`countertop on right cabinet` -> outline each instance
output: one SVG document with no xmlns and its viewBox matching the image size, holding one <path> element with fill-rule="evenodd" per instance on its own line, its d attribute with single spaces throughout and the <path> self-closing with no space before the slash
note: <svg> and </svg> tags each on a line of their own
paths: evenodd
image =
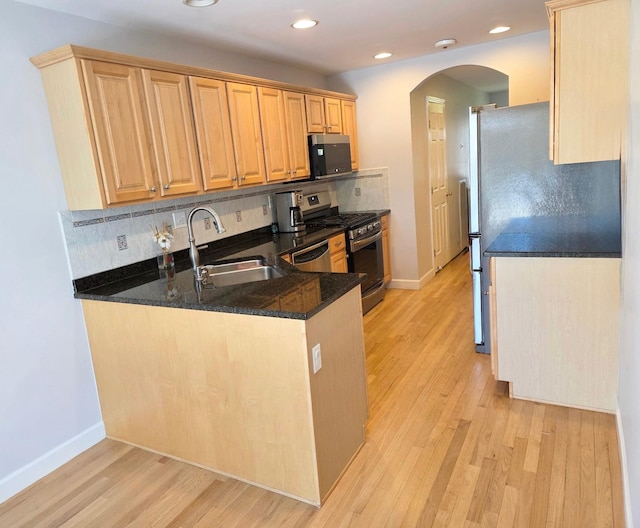
<svg viewBox="0 0 640 528">
<path fill-rule="evenodd" d="M 621 236 L 620 221 L 613 215 L 601 216 L 567 216 L 515 218 L 507 226 L 487 247 L 485 255 L 491 257 L 566 257 L 589 258 L 619 258 L 621 254 Z"/>
</svg>

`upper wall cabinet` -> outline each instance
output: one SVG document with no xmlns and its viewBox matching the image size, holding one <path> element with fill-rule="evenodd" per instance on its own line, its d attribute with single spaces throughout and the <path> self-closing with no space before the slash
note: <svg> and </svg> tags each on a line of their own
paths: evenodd
<svg viewBox="0 0 640 528">
<path fill-rule="evenodd" d="M 341 103 L 342 121 L 343 133 L 350 136 L 351 159 L 352 169 L 355 171 L 359 169 L 358 142 L 357 130 L 356 111 L 355 101 L 342 100 Z"/>
<path fill-rule="evenodd" d="M 233 188 L 237 179 L 226 88 L 226 84 L 219 80 L 197 77 L 189 77 L 189 83 L 195 123 L 200 165 L 202 170 L 204 190 L 208 191 Z"/>
<path fill-rule="evenodd" d="M 266 182 L 262 134 L 261 130 L 257 92 L 257 88 L 252 85 L 237 83 L 227 83 L 231 125 L 238 181 L 238 185 L 252 185 Z"/>
<path fill-rule="evenodd" d="M 251 185 L 309 177 L 309 165 L 307 141 L 308 109 L 306 95 L 320 100 L 323 131 L 342 132 L 344 102 L 353 104 L 356 97 L 329 91 L 303 88 L 278 82 L 68 45 L 30 59 L 41 71 L 47 98 L 69 210 L 98 209 Z M 262 114 L 258 98 L 258 88 L 264 91 Z M 269 167 L 268 179 L 265 158 Z"/>
<path fill-rule="evenodd" d="M 151 138 L 143 95 L 144 91 L 141 69 L 102 62 L 81 60 L 82 74 L 80 79 L 76 78 L 77 71 L 59 79 L 59 90 L 47 92 L 51 103 L 51 96 L 63 101 L 70 84 L 79 80 L 77 90 L 87 92 L 88 120 L 81 116 L 83 98 L 69 99 L 75 110 L 67 118 L 55 121 L 57 145 L 70 132 L 80 140 L 75 150 L 72 138 L 68 138 L 69 144 L 65 144 L 65 157 L 63 161 L 72 172 L 66 174 L 73 178 L 66 187 L 72 187 L 78 182 L 85 180 L 84 167 L 91 165 L 95 183 L 101 182 L 103 187 L 87 188 L 81 186 L 69 200 L 88 201 L 100 209 L 102 196 L 107 205 L 136 200 L 152 198 L 157 190 L 152 159 Z M 74 170 L 73 159 L 76 155 L 82 166 Z M 93 130 L 93 134 L 86 135 L 85 127 Z M 69 205 L 72 209 L 75 202 Z"/>
<path fill-rule="evenodd" d="M 325 97 L 308 94 L 305 96 L 307 119 L 307 129 L 309 133 L 320 133 L 327 134 L 332 133 L 339 134 L 343 134 L 342 111 L 341 100 L 337 98 Z"/>
<path fill-rule="evenodd" d="M 551 29 L 552 69 L 550 146 L 550 156 L 556 164 L 619 159 L 625 134 L 628 80 L 628 64 L 629 0 L 555 0 L 546 3 Z"/>
<path fill-rule="evenodd" d="M 265 159 L 267 168 L 267 181 L 271 182 L 288 181 L 309 177 L 310 173 L 304 102 L 304 94 L 289 92 L 267 87 L 258 87 L 261 121 L 264 144 Z"/>
<path fill-rule="evenodd" d="M 142 70 L 148 111 L 150 119 L 157 175 L 160 186 L 159 192 L 164 197 L 196 193 L 202 189 L 202 178 L 198 160 L 192 113 L 186 76 L 173 73 L 154 70 Z"/>
</svg>

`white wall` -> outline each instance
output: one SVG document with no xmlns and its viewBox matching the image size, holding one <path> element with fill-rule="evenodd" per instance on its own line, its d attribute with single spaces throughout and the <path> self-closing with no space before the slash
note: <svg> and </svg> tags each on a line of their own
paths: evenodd
<svg viewBox="0 0 640 528">
<path fill-rule="evenodd" d="M 4 189 L 0 196 L 0 224 L 3 228 L 2 243 L 4 250 L 0 263 L 2 306 L 0 327 L 0 502 L 99 440 L 104 434 L 80 302 L 74 299 L 57 211 L 67 210 L 40 73 L 29 61 L 29 57 L 68 43 L 267 78 L 326 89 L 326 79 L 314 73 L 209 49 L 157 35 L 135 32 L 5 0 L 0 3 L 0 68 L 4 73 L 4 82 L 0 83 L 0 176 Z"/>
<path fill-rule="evenodd" d="M 387 166 L 389 170 L 390 192 L 393 285 L 417 289 L 433 271 L 418 264 L 428 260 L 423 256 L 429 253 L 427 243 L 417 230 L 429 224 L 429 209 L 416 204 L 415 199 L 428 191 L 423 180 L 415 178 L 412 157 L 410 93 L 428 77 L 449 67 L 470 64 L 486 66 L 509 75 L 510 105 L 516 105 L 549 100 L 549 33 L 545 31 L 518 37 L 503 39 L 489 44 L 457 49 L 453 48 L 442 52 L 413 59 L 344 73 L 330 78 L 329 83 L 332 89 L 358 94 L 357 106 L 360 164 L 363 168 Z"/>
<path fill-rule="evenodd" d="M 629 134 L 627 152 L 627 171 L 625 200 L 623 204 L 622 316 L 621 329 L 621 343 L 619 357 L 619 434 L 623 443 L 623 467 L 627 489 L 627 526 L 634 527 L 633 519 L 640 520 L 640 382 L 640 300 L 640 70 L 637 65 L 640 60 L 640 2 L 632 1 L 631 27 L 630 90 Z"/>
</svg>

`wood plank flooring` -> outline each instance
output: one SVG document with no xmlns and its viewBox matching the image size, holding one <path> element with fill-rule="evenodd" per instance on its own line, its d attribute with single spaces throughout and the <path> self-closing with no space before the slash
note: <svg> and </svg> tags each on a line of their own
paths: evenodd
<svg viewBox="0 0 640 528">
<path fill-rule="evenodd" d="M 621 473 L 614 416 L 510 399 L 506 384 L 492 380 L 489 356 L 476 354 L 473 347 L 470 280 L 466 253 L 449 264 L 421 291 L 390 290 L 385 300 L 365 316 L 365 328 L 370 406 L 367 442 L 321 509 L 182 463 L 106 439 L 0 506 L 0 527 L 103 528 L 117 527 L 222 528 L 276 527 L 280 528 L 355 527 L 378 528 L 448 526 L 456 528 L 519 527 L 624 527 Z"/>
</svg>

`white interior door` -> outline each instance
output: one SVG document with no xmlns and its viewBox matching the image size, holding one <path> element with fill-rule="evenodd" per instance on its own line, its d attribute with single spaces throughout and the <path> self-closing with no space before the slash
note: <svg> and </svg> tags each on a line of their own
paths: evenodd
<svg viewBox="0 0 640 528">
<path fill-rule="evenodd" d="M 445 106 L 445 101 L 434 97 L 427 97 L 428 136 L 428 167 L 432 199 L 432 235 L 434 255 L 434 263 L 436 270 L 440 270 L 450 260 L 449 233 L 449 213 L 448 198 L 451 194 L 447 186 L 446 151 Z"/>
</svg>

